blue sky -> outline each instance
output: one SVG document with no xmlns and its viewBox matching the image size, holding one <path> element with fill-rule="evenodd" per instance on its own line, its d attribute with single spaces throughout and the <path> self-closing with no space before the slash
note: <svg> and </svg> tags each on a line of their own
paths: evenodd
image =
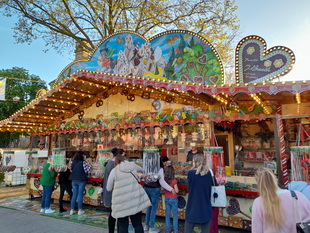
<svg viewBox="0 0 310 233">
<path fill-rule="evenodd" d="M 296 62 L 292 71 L 280 79 L 281 81 L 298 80 L 310 80 L 310 75 L 307 68 L 310 67 L 310 13 L 309 15 L 310 4 L 310 0 L 300 0 L 296 1 L 286 0 L 235 0 L 238 7 L 237 14 L 239 18 L 242 32 L 239 38 L 234 43 L 235 47 L 240 39 L 249 35 L 257 35 L 265 39 L 267 43 L 267 48 L 280 45 L 290 48 L 295 54 L 296 58 Z M 58 77 L 61 71 L 74 59 L 74 55 L 66 53 L 61 55 L 52 50 L 44 53 L 45 46 L 43 41 L 38 40 L 29 45 L 27 44 L 16 44 L 11 28 L 14 27 L 15 20 L 0 16 L 0 49 L 1 53 L 0 60 L 0 69 L 9 69 L 13 67 L 22 67 L 28 70 L 30 74 L 38 75 L 43 81 L 50 82 Z"/>
</svg>

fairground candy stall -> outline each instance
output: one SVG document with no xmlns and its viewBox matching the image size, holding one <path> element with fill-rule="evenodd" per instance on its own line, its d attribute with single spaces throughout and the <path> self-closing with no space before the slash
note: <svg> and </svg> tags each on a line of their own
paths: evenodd
<svg viewBox="0 0 310 233">
<path fill-rule="evenodd" d="M 272 83 L 270 81 L 289 72 L 296 60 L 291 49 L 279 46 L 268 49 L 264 40 L 257 36 L 249 36 L 239 42 L 236 49 L 236 84 L 226 84 L 221 60 L 211 43 L 196 33 L 178 30 L 165 32 L 148 39 L 134 32 L 126 31 L 113 34 L 103 40 L 87 58 L 78 59 L 65 67 L 54 83 L 53 89 L 47 92 L 42 90 L 31 103 L 7 119 L 0 122 L 1 130 L 23 132 L 31 134 L 32 138 L 39 137 L 48 138 L 49 154 L 54 157 L 55 166 L 64 167 L 78 150 L 83 150 L 86 156 L 92 159 L 92 170 L 89 175 L 84 198 L 85 204 L 100 205 L 99 187 L 102 181 L 105 161 L 111 158 L 111 149 L 115 147 L 124 148 L 127 158 L 143 165 L 150 152 L 160 156 L 165 155 L 169 157 L 175 168 L 180 189 L 179 198 L 179 218 L 184 218 L 187 199 L 187 187 L 186 172 L 191 168 L 191 164 L 186 162 L 186 156 L 191 143 L 195 143 L 199 151 L 205 155 L 219 183 L 226 185 L 227 207 L 221 209 L 219 224 L 239 228 L 250 229 L 251 208 L 254 198 L 258 196 L 257 187 L 253 174 L 258 167 L 268 166 L 274 170 L 278 177 L 280 183 L 286 185 L 290 179 L 285 163 L 291 147 L 296 146 L 296 139 L 292 136 L 301 123 L 307 132 L 310 114 L 309 107 L 310 85 L 309 81 Z M 39 190 L 40 173 L 28 173 L 30 191 Z M 161 201 L 156 214 L 163 216 L 165 212 L 164 202 Z M 53 195 L 54 200 L 58 198 L 59 193 L 57 188 Z M 300 162 L 309 159 L 306 154 Z M 305 136 L 303 144 L 309 143 Z"/>
</svg>

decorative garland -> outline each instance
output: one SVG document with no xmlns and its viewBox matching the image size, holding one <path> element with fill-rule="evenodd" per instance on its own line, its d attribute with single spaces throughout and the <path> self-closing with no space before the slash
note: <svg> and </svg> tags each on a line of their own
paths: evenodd
<svg viewBox="0 0 310 233">
<path fill-rule="evenodd" d="M 258 105 L 251 109 L 243 106 L 238 109 L 232 107 L 227 109 L 224 113 L 220 110 L 207 110 L 198 109 L 191 111 L 186 111 L 182 110 L 169 113 L 158 113 L 156 112 L 148 114 L 133 113 L 129 115 L 114 115 L 109 118 L 99 119 L 89 119 L 80 113 L 80 117 L 79 120 L 63 123 L 59 125 L 52 125 L 45 128 L 40 127 L 34 128 L 32 134 L 35 135 L 43 135 L 59 133 L 71 133 L 118 129 L 153 127 L 157 126 L 162 127 L 166 125 L 175 125 L 196 124 L 201 122 L 210 121 L 218 122 L 225 121 L 259 119 L 261 120 L 276 114 L 277 105 L 271 104 L 270 107 L 272 111 L 270 115 L 266 115 L 262 107 Z"/>
</svg>

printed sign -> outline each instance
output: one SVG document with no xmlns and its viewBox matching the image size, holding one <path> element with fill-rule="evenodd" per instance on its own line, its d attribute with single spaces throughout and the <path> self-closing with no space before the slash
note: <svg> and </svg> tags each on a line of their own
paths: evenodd
<svg viewBox="0 0 310 233">
<path fill-rule="evenodd" d="M 6 78 L 0 77 L 0 100 L 5 100 L 5 96 L 6 84 Z"/>
<path fill-rule="evenodd" d="M 260 82 L 269 81 L 284 75 L 289 72 L 292 68 L 295 61 L 295 57 L 293 52 L 289 49 L 285 47 L 281 46 L 276 46 L 266 51 L 266 43 L 264 39 L 260 37 L 256 36 L 248 36 L 240 41 L 237 46 L 236 51 L 236 78 L 238 83 L 256 83 Z"/>
</svg>

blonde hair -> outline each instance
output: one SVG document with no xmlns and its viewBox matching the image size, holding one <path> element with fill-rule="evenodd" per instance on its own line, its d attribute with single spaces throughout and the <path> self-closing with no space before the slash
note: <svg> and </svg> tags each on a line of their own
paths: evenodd
<svg viewBox="0 0 310 233">
<path fill-rule="evenodd" d="M 206 175 L 209 171 L 209 168 L 203 154 L 199 153 L 193 156 L 193 168 L 197 169 L 196 170 L 196 175 L 199 174 L 202 176 Z"/>
<path fill-rule="evenodd" d="M 263 214 L 269 228 L 273 229 L 277 229 L 280 228 L 284 220 L 281 200 L 277 194 L 278 189 L 277 180 L 275 176 L 271 170 L 267 168 L 261 168 L 256 171 L 255 178 L 257 182 L 260 195 L 262 199 L 263 203 Z"/>
</svg>

